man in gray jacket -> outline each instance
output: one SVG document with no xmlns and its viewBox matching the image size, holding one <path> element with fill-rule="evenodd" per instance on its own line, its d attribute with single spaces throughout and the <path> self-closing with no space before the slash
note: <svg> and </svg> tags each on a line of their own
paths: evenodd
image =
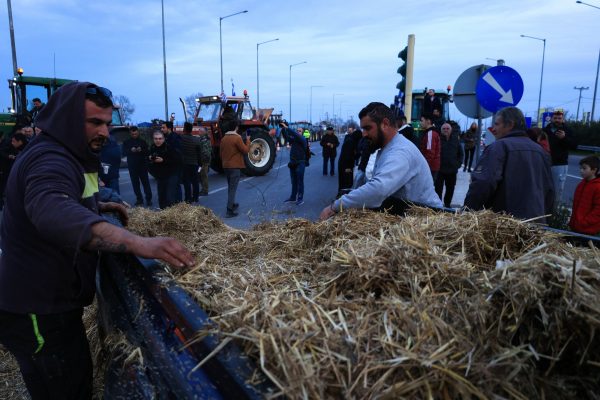
<svg viewBox="0 0 600 400">
<path fill-rule="evenodd" d="M 331 205 L 324 208 L 320 215 L 322 221 L 346 208 L 391 209 L 393 213 L 401 214 L 409 204 L 414 203 L 438 207 L 443 205 L 434 190 L 433 180 L 427 163 L 418 148 L 402 135 L 398 135 L 393 111 L 383 103 L 372 102 L 359 112 L 360 124 L 363 134 L 370 142 L 371 150 L 381 149 L 377 157 L 372 178 L 363 185 L 334 201 Z"/>
<path fill-rule="evenodd" d="M 552 178 L 550 157 L 544 152 L 543 148 L 529 138 L 525 132 L 526 128 L 525 119 L 521 111 L 515 107 L 506 107 L 497 112 L 493 130 L 496 141 L 485 149 L 483 154 L 471 176 L 471 183 L 465 199 L 465 207 L 473 210 L 490 209 L 497 212 L 505 212 L 521 219 L 537 218 L 552 213 L 554 197 L 554 188 Z M 543 217 L 537 220 L 543 222 Z"/>
</svg>

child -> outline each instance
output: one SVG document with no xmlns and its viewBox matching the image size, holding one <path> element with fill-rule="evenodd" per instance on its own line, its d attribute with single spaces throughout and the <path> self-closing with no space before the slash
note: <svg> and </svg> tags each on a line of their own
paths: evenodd
<svg viewBox="0 0 600 400">
<path fill-rule="evenodd" d="M 586 234 L 595 235 L 600 233 L 600 179 L 599 175 L 600 163 L 600 159 L 595 156 L 584 157 L 580 162 L 580 173 L 583 179 L 578 185 L 575 191 L 573 209 L 569 225 L 573 231 Z"/>
</svg>

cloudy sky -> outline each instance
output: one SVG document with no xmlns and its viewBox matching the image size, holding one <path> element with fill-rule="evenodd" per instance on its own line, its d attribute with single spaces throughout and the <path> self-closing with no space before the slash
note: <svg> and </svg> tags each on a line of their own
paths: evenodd
<svg viewBox="0 0 600 400">
<path fill-rule="evenodd" d="M 292 120 L 311 118 L 310 89 L 314 85 L 312 100 L 312 120 L 317 120 L 333 113 L 356 119 L 358 111 L 370 101 L 392 102 L 400 76 L 395 72 L 401 63 L 397 56 L 411 33 L 416 35 L 414 88 L 453 86 L 460 73 L 471 66 L 483 63 L 495 65 L 494 59 L 500 58 L 520 73 L 524 81 L 525 93 L 519 105 L 527 115 L 534 115 L 537 106 L 543 45 L 541 41 L 519 37 L 523 34 L 547 39 L 542 100 L 542 107 L 560 107 L 575 115 L 579 93 L 574 86 L 590 87 L 582 93 L 581 110 L 590 112 L 600 46 L 600 10 L 567 0 L 442 1 L 420 0 L 374 0 L 366 1 L 336 0 L 270 1 L 164 0 L 169 110 L 182 117 L 179 99 L 201 91 L 204 95 L 220 93 L 219 18 L 243 10 L 249 12 L 222 20 L 224 86 L 229 95 L 232 78 L 238 95 L 246 88 L 256 104 L 256 43 L 278 39 L 259 48 L 260 107 L 273 107 L 289 119 L 289 64 L 308 62 L 292 68 Z M 160 0 L 12 0 L 18 63 L 26 75 L 88 80 L 111 89 L 113 93 L 127 96 L 136 107 L 133 122 L 165 117 Z M 12 68 L 7 9 L 4 1 L 0 18 L 0 77 L 8 79 L 12 74 Z M 8 89 L 0 91 L 0 106 L 5 110 L 9 103 Z M 452 107 L 450 116 L 465 125 L 468 120 Z M 600 0 L 587 0 L 592 4 L 600 7 Z M 599 103 L 595 115 L 600 118 Z"/>
</svg>

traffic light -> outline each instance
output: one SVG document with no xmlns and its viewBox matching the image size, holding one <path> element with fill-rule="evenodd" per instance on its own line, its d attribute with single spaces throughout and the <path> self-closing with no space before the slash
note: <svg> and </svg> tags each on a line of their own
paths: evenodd
<svg viewBox="0 0 600 400">
<path fill-rule="evenodd" d="M 398 56 L 404 63 L 398 68 L 397 73 L 401 75 L 401 79 L 396 86 L 396 87 L 400 92 L 405 93 L 406 87 L 407 62 L 408 54 L 408 47 L 407 45 L 404 49 L 399 52 Z"/>
</svg>

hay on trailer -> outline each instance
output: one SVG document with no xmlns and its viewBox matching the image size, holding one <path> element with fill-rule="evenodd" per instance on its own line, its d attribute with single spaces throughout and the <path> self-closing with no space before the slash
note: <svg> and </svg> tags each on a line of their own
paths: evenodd
<svg viewBox="0 0 600 400">
<path fill-rule="evenodd" d="M 405 218 L 357 210 L 341 214 L 329 221 L 315 223 L 298 219 L 279 224 L 264 223 L 247 232 L 225 227 L 206 209 L 181 205 L 150 216 L 142 210 L 132 215 L 130 229 L 148 236 L 174 235 L 191 249 L 200 263 L 192 270 L 177 271 L 176 279 L 218 323 L 217 332 L 198 332 L 199 339 L 208 333 L 220 334 L 224 340 L 232 337 L 285 395 L 291 398 L 544 398 L 593 397 L 600 382 L 600 344 L 595 332 L 600 326 L 600 258 L 596 249 L 576 249 L 560 241 L 555 235 L 538 231 L 531 225 L 495 213 L 438 214 L 426 209 L 415 209 Z"/>
</svg>

